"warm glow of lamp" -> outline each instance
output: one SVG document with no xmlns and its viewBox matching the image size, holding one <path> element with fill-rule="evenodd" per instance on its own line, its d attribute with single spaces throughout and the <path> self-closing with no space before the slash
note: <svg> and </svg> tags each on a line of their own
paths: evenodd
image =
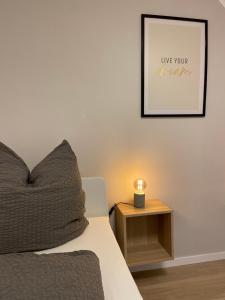
<svg viewBox="0 0 225 300">
<path fill-rule="evenodd" d="M 134 181 L 134 186 L 135 190 L 134 195 L 134 206 L 137 208 L 144 208 L 145 206 L 145 190 L 147 185 L 146 184 L 145 180 L 141 178 L 139 178 Z"/>
<path fill-rule="evenodd" d="M 144 194 L 144 190 L 146 189 L 146 185 L 147 186 L 145 181 L 143 180 L 145 179 L 139 178 L 135 180 L 134 183 L 135 193 L 140 194 Z"/>
</svg>

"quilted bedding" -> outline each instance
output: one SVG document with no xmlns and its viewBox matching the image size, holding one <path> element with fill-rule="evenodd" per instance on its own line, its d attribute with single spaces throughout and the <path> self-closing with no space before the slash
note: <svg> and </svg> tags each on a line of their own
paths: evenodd
<svg viewBox="0 0 225 300">
<path fill-rule="evenodd" d="M 99 261 L 96 255 L 92 251 L 83 250 L 69 253 L 59 253 L 38 255 L 33 253 L 24 253 L 0 255 L 0 299 L 9 300 L 95 300 L 100 300 L 104 299 Z"/>
</svg>

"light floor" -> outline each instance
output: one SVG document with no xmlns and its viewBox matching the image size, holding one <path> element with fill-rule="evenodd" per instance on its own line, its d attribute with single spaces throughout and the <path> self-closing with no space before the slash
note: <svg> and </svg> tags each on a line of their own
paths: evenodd
<svg viewBox="0 0 225 300">
<path fill-rule="evenodd" d="M 211 300 L 225 300 L 225 260 L 220 261 L 203 263 L 171 268 L 134 273 L 133 276 L 144 299 L 145 300 Z"/>
</svg>

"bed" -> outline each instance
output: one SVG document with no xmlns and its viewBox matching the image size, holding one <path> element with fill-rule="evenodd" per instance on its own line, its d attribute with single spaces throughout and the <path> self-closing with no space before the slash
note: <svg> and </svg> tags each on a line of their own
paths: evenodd
<svg viewBox="0 0 225 300">
<path fill-rule="evenodd" d="M 54 253 L 69 252 L 79 250 L 90 250 L 96 253 L 100 261 L 100 266 L 101 270 L 104 293 L 106 300 L 138 300 L 142 298 L 128 268 L 115 238 L 109 223 L 108 211 L 108 207 L 106 199 L 105 186 L 104 179 L 91 177 L 82 179 L 83 188 L 86 194 L 86 216 L 89 222 L 89 225 L 81 236 L 73 240 L 55 248 L 37 252 L 38 254 L 45 253 Z"/>
</svg>

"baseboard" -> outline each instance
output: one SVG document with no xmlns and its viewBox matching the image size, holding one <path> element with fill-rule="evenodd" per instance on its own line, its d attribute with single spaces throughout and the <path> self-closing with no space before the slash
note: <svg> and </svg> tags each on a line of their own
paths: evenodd
<svg viewBox="0 0 225 300">
<path fill-rule="evenodd" d="M 225 250 L 224 252 L 220 252 L 204 254 L 182 257 L 175 258 L 174 260 L 164 262 L 156 264 L 146 265 L 136 267 L 132 267 L 130 268 L 131 272 L 135 272 L 139 271 L 150 270 L 173 267 L 185 265 L 192 264 L 207 262 L 220 260 L 224 260 L 225 258 Z"/>
</svg>

